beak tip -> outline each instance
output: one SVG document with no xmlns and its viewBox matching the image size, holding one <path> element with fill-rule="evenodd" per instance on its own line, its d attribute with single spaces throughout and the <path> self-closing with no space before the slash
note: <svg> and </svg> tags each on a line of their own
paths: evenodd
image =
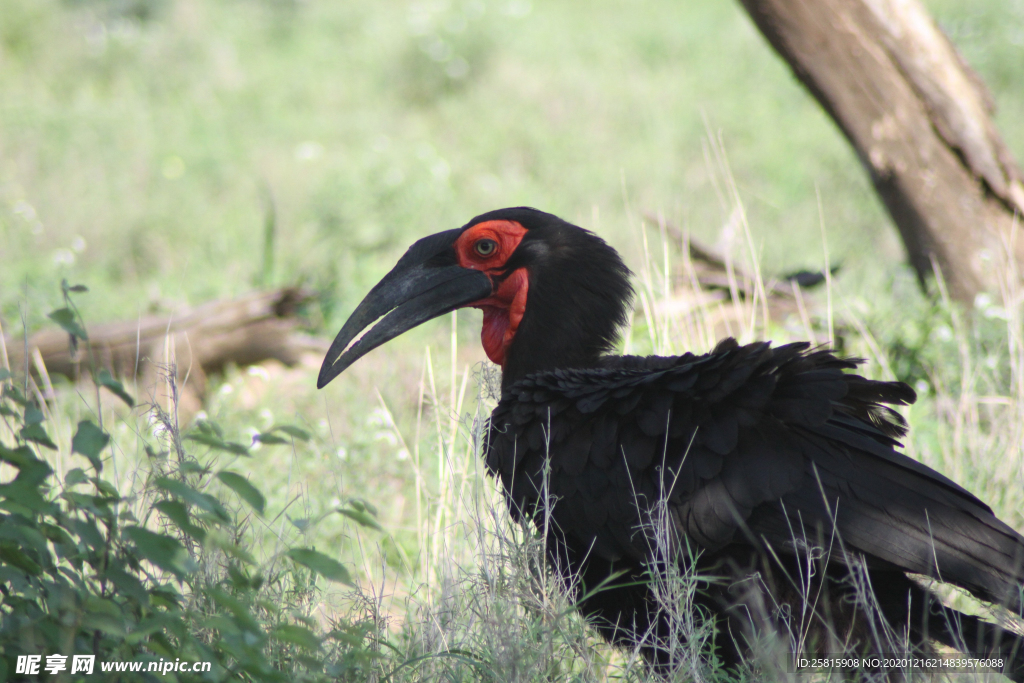
<svg viewBox="0 0 1024 683">
<path fill-rule="evenodd" d="M 322 389 L 340 373 L 334 370 L 334 364 L 328 364 L 326 361 L 322 366 L 319 373 L 317 381 L 317 390 Z"/>
</svg>

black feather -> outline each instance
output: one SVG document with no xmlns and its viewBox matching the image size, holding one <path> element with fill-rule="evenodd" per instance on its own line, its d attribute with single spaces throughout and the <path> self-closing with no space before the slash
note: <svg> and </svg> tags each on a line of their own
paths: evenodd
<svg viewBox="0 0 1024 683">
<path fill-rule="evenodd" d="M 1012 588 L 1024 584 L 1024 538 L 994 517 L 987 506 L 954 482 L 900 453 L 896 439 L 905 433 L 905 421 L 888 406 L 912 402 L 914 392 L 899 383 L 872 382 L 847 371 L 856 364 L 805 344 L 783 346 L 723 344 L 719 352 L 685 359 L 607 357 L 595 366 L 531 375 L 531 400 L 572 401 L 574 409 L 551 414 L 551 435 L 568 434 L 553 452 L 569 480 L 551 481 L 554 507 L 582 506 L 557 516 L 565 525 L 563 540 L 572 571 L 594 574 L 589 562 L 625 563 L 639 573 L 653 552 L 649 526 L 657 499 L 668 496 L 673 526 L 681 541 L 703 550 L 699 563 L 713 573 L 727 570 L 739 581 L 748 567 L 770 576 L 770 564 L 797 561 L 808 545 L 840 542 L 846 554 L 835 552 L 820 579 L 841 596 L 852 556 L 862 557 L 869 571 L 924 574 L 956 584 L 987 600 L 1015 606 Z M 537 422 L 548 419 L 540 404 L 530 409 L 533 419 L 526 425 L 508 419 L 498 440 L 519 433 L 532 451 L 537 448 Z M 627 610 L 656 608 L 638 593 L 629 600 L 626 614 L 604 603 L 589 614 L 627 622 L 653 619 Z M 542 481 L 541 457 L 524 458 L 516 476 L 535 482 Z M 494 414 L 517 415 L 518 390 L 512 385 Z M 980 621 L 978 627 L 994 650 L 1008 651 Z M 741 643 L 719 648 L 722 657 L 744 652 Z M 888 595 L 882 612 L 898 614 L 901 608 Z M 832 610 L 848 609 L 854 601 L 837 597 Z M 662 655 L 652 647 L 644 651 L 656 665 Z M 539 510 L 535 493 L 524 505 Z M 934 626 L 914 625 L 921 634 Z M 735 623 L 728 628 L 756 628 Z"/>
</svg>

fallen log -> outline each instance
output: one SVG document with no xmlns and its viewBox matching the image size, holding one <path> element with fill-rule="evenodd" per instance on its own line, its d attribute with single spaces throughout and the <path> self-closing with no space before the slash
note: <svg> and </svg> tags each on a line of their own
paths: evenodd
<svg viewBox="0 0 1024 683">
<path fill-rule="evenodd" d="M 172 391 L 169 379 L 174 376 L 179 413 L 189 416 L 200 410 L 206 395 L 208 376 L 222 371 L 229 364 L 245 366 L 273 359 L 289 366 L 296 365 L 304 352 L 326 353 L 328 342 L 298 333 L 300 307 L 311 298 L 311 293 L 295 286 L 267 292 L 255 292 L 235 299 L 210 302 L 197 307 L 146 316 L 134 321 L 123 321 L 86 325 L 87 338 L 73 347 L 65 330 L 52 328 L 40 331 L 28 338 L 28 343 L 5 335 L 3 344 L 12 373 L 22 374 L 27 370 L 48 385 L 50 375 L 62 375 L 75 382 L 89 377 L 105 369 L 114 377 L 137 384 L 141 400 L 154 402 L 168 408 Z"/>
</svg>

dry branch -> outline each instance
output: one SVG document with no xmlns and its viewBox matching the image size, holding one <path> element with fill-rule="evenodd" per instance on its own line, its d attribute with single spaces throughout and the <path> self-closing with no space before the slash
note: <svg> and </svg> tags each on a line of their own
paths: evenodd
<svg viewBox="0 0 1024 683">
<path fill-rule="evenodd" d="M 827 280 L 825 274 L 802 271 L 780 277 L 761 278 L 738 263 L 720 255 L 660 215 L 644 211 L 644 218 L 664 230 L 668 242 L 683 249 L 683 260 L 671 274 L 671 293 L 659 305 L 664 313 L 683 316 L 697 314 L 705 317 L 713 327 L 713 334 L 716 339 L 740 334 L 752 317 L 751 309 L 767 306 L 768 317 L 777 324 L 784 324 L 791 316 L 798 315 L 802 319 L 805 335 L 810 339 L 821 342 L 829 341 L 827 333 L 818 331 L 812 323 L 813 317 L 805 302 L 802 288 L 819 286 Z M 758 300 L 763 295 L 768 301 Z M 827 331 L 827 324 L 820 326 Z"/>
</svg>

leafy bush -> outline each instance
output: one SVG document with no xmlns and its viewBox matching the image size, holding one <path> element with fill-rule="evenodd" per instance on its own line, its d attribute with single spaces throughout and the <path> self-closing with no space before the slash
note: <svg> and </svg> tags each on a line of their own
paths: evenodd
<svg viewBox="0 0 1024 683">
<path fill-rule="evenodd" d="M 354 585 L 345 566 L 315 548 L 282 546 L 264 560 L 253 557 L 253 522 L 266 514 L 264 495 L 241 473 L 218 465 L 217 454 L 248 457 L 248 446 L 226 440 L 215 423 L 203 422 L 182 438 L 171 415 L 154 406 L 150 414 L 165 437 L 166 451 L 146 444 L 147 464 L 126 496 L 103 474 L 106 451 L 114 446 L 109 433 L 93 419 L 81 419 L 70 441 L 70 455 L 83 458 L 81 467 L 71 467 L 60 478 L 46 455 L 59 452 L 45 404 L 29 394 L 30 379 L 18 386 L 10 371 L 0 369 L 0 417 L 7 430 L 0 429 L 0 591 L 0 680 L 14 677 L 19 655 L 43 655 L 39 672 L 44 672 L 48 655 L 65 655 L 64 672 L 71 672 L 72 655 L 95 655 L 95 674 L 102 674 L 102 662 L 141 662 L 141 671 L 116 674 L 120 680 L 150 680 L 149 663 L 210 662 L 210 672 L 176 672 L 178 680 L 318 681 L 364 679 L 379 651 L 379 626 L 373 618 L 324 623 L 313 615 L 328 582 Z M 71 345 L 87 337 L 69 294 L 85 288 L 63 285 L 67 306 L 49 315 L 68 332 Z M 310 438 L 306 431 L 283 424 L 255 437 L 265 445 L 285 444 Z M 336 511 L 365 526 L 376 526 L 374 507 L 352 499 Z M 108 373 L 98 372 L 95 378 L 133 408 L 135 400 Z M 205 463 L 192 454 L 192 446 L 209 449 Z"/>
</svg>

